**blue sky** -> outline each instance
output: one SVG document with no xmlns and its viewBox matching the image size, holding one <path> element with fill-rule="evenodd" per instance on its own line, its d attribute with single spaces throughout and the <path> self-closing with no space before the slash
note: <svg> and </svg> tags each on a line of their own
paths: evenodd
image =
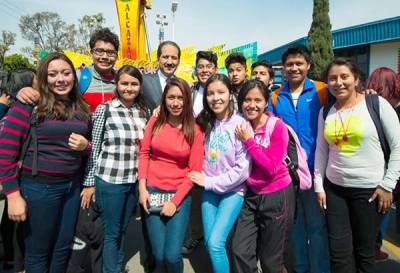
<svg viewBox="0 0 400 273">
<path fill-rule="evenodd" d="M 175 41 L 182 47 L 194 45 L 199 49 L 226 43 L 226 48 L 230 48 L 254 41 L 258 41 L 258 54 L 307 35 L 312 19 L 313 0 L 307 0 L 214 0 L 177 0 L 179 3 L 175 18 Z M 19 52 L 19 48 L 26 46 L 30 43 L 21 38 L 18 25 L 20 16 L 41 11 L 50 11 L 59 13 L 62 19 L 68 23 L 77 23 L 77 19 L 86 14 L 91 15 L 102 11 L 106 19 L 106 25 L 119 32 L 115 4 L 114 0 L 0 0 L 0 30 L 9 30 L 18 34 L 16 45 L 12 48 L 12 52 Z M 330 17 L 333 30 L 341 28 L 396 16 L 400 16 L 400 0 L 330 0 Z M 158 28 L 155 23 L 157 13 L 167 14 L 169 24 L 165 31 L 166 39 L 172 39 L 172 17 L 171 6 L 172 0 L 152 0 L 152 10 L 148 10 L 146 19 L 152 50 L 158 46 Z"/>
</svg>

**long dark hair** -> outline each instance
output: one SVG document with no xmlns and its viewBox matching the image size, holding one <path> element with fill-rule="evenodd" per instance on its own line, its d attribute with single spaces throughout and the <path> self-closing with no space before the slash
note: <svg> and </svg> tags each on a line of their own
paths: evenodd
<svg viewBox="0 0 400 273">
<path fill-rule="evenodd" d="M 233 91 L 233 87 L 229 79 L 226 75 L 217 73 L 211 76 L 206 82 L 205 87 L 203 98 L 203 109 L 197 118 L 197 122 L 205 133 L 206 139 L 208 139 L 210 133 L 214 127 L 216 116 L 214 112 L 213 112 L 208 104 L 207 99 L 207 90 L 209 85 L 214 82 L 219 81 L 225 85 L 228 89 L 231 97 Z M 228 116 L 231 117 L 234 112 L 234 103 L 232 99 L 230 99 L 229 106 L 229 112 Z"/>
<path fill-rule="evenodd" d="M 142 90 L 142 85 L 143 81 L 141 72 L 135 67 L 134 67 L 130 65 L 123 65 L 117 72 L 115 76 L 115 82 L 117 86 L 120 79 L 120 77 L 124 74 L 126 74 L 139 80 L 140 84 L 140 90 L 138 95 L 134 100 L 134 104 L 140 111 L 140 115 L 148 120 L 150 116 L 150 112 L 148 106 L 143 97 Z M 120 98 L 121 97 L 116 87 L 114 91 L 114 97 Z"/>
<path fill-rule="evenodd" d="M 341 57 L 337 57 L 339 58 L 336 58 L 328 64 L 324 72 L 323 73 L 323 78 L 325 82 L 328 82 L 328 79 L 329 73 L 331 69 L 334 65 L 342 66 L 346 66 L 350 71 L 356 80 L 360 81 L 356 87 L 355 85 L 356 91 L 360 92 L 362 89 L 362 82 L 361 84 L 362 76 L 361 71 L 356 63 L 352 60 L 348 58 Z"/>
<path fill-rule="evenodd" d="M 33 82 L 36 72 L 34 69 L 28 68 L 21 68 L 14 71 L 10 72 L 5 83 L 5 93 L 12 96 L 14 98 L 15 98 L 19 90 L 25 87 L 33 87 Z"/>
<path fill-rule="evenodd" d="M 169 114 L 166 104 L 166 97 L 170 88 L 175 86 L 181 90 L 183 97 L 183 110 L 181 114 L 182 120 L 182 130 L 186 140 L 190 145 L 192 144 L 194 139 L 195 133 L 195 119 L 193 113 L 193 106 L 192 99 L 191 90 L 187 82 L 180 78 L 173 78 L 168 81 L 165 87 L 162 95 L 159 115 L 153 127 L 152 132 L 153 136 L 164 126 L 167 121 Z"/>
<path fill-rule="evenodd" d="M 57 52 L 51 53 L 44 58 L 40 63 L 37 70 L 37 74 L 40 96 L 37 107 L 37 114 L 38 120 L 48 115 L 52 118 L 64 120 L 75 117 L 81 118 L 85 120 L 89 120 L 89 107 L 80 94 L 78 86 L 78 81 L 75 69 L 70 59 L 62 53 Z M 74 84 L 71 91 L 68 94 L 68 100 L 60 99 L 58 95 L 51 91 L 48 85 L 48 65 L 55 60 L 63 60 L 69 65 L 74 77 Z"/>
</svg>

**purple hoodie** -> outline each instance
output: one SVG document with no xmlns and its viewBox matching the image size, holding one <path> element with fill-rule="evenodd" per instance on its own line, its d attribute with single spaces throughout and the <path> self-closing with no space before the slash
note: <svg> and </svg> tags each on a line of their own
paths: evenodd
<svg viewBox="0 0 400 273">
<path fill-rule="evenodd" d="M 223 194 L 229 192 L 236 192 L 243 196 L 246 191 L 246 183 L 244 183 L 249 176 L 250 172 L 250 158 L 247 154 L 245 145 L 235 136 L 235 127 L 243 122 L 248 123 L 241 115 L 235 112 L 231 117 L 223 120 L 222 121 L 216 120 L 214 127 L 210 134 L 209 138 L 205 144 L 205 154 L 203 166 L 203 172 L 206 177 L 205 189 L 219 194 Z"/>
</svg>

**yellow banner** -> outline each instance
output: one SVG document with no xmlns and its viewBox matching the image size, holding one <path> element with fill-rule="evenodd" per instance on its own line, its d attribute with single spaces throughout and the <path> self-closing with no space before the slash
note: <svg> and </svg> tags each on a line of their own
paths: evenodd
<svg viewBox="0 0 400 273">
<path fill-rule="evenodd" d="M 121 53 L 122 58 L 126 58 L 135 60 L 139 58 L 139 54 L 140 20 L 141 9 L 143 9 L 142 5 L 140 0 L 115 0 L 116 4 L 117 10 L 120 29 Z"/>
</svg>

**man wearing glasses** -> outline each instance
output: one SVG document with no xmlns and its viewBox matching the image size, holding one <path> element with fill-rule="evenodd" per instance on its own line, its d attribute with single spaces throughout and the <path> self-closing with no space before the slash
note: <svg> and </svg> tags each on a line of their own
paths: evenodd
<svg viewBox="0 0 400 273">
<path fill-rule="evenodd" d="M 100 104 L 110 100 L 112 98 L 115 87 L 114 77 L 115 75 L 114 66 L 117 59 L 117 54 L 119 47 L 119 40 L 117 35 L 113 33 L 107 28 L 103 28 L 96 31 L 92 34 L 89 42 L 90 50 L 92 56 L 93 64 L 87 68 L 77 71 L 77 75 L 80 82 L 80 90 L 85 100 L 89 103 L 91 112 L 95 111 L 96 107 Z"/>
<path fill-rule="evenodd" d="M 89 45 L 92 56 L 93 64 L 87 68 L 83 67 L 79 70 L 77 70 L 77 77 L 79 81 L 79 88 L 81 93 L 87 102 L 89 103 L 91 112 L 94 112 L 97 106 L 102 103 L 109 101 L 112 97 L 115 86 L 114 78 L 115 72 L 113 67 L 117 59 L 117 54 L 119 47 L 119 40 L 117 35 L 113 33 L 107 28 L 103 28 L 96 31 L 91 35 Z M 17 99 L 23 103 L 32 104 L 36 103 L 39 98 L 39 92 L 30 87 L 27 87 L 20 90 L 17 95 Z"/>
</svg>

